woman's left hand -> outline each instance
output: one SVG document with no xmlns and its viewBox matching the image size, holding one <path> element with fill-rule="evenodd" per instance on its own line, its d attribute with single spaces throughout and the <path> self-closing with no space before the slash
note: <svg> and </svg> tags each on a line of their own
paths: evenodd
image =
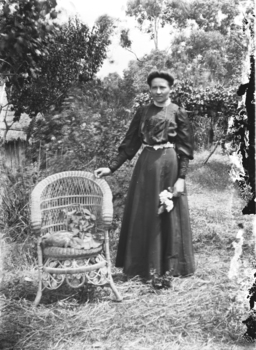
<svg viewBox="0 0 256 350">
<path fill-rule="evenodd" d="M 178 178 L 178 179 L 174 185 L 174 189 L 173 194 L 174 197 L 181 197 L 179 196 L 184 195 L 185 187 L 185 180 L 181 178 Z"/>
</svg>

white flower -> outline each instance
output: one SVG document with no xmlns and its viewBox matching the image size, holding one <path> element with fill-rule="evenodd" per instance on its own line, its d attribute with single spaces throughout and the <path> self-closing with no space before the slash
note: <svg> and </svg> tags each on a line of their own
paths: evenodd
<svg viewBox="0 0 256 350">
<path fill-rule="evenodd" d="M 172 200 L 167 200 L 165 203 L 167 212 L 169 212 L 173 209 L 174 205 Z"/>
<path fill-rule="evenodd" d="M 173 196 L 173 195 L 170 191 L 166 190 L 163 190 L 159 195 L 160 203 L 162 207 L 163 208 L 165 207 L 166 211 L 169 212 L 172 210 L 174 205 L 172 200 Z M 160 210 L 159 214 L 163 212 L 164 209 L 162 209 L 163 210 Z M 164 204 L 164 207 L 163 206 Z"/>
<path fill-rule="evenodd" d="M 172 199 L 173 195 L 172 193 L 166 190 L 162 191 L 159 195 L 161 205 L 162 204 L 164 204 L 168 199 Z"/>
</svg>

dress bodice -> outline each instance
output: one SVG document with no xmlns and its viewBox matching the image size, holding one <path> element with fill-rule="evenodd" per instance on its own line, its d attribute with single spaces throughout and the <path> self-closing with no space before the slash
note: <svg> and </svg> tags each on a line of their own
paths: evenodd
<svg viewBox="0 0 256 350">
<path fill-rule="evenodd" d="M 143 143 L 153 145 L 170 142 L 175 144 L 175 149 L 179 157 L 184 157 L 188 159 L 193 159 L 193 135 L 192 130 L 186 111 L 175 104 L 172 103 L 165 107 L 159 107 L 152 104 L 140 107 L 137 111 L 133 119 L 125 136 L 118 149 L 118 155 L 108 164 L 112 172 L 119 168 L 127 159 L 132 159 L 135 155 Z"/>
<path fill-rule="evenodd" d="M 160 107 L 153 105 L 149 105 L 148 109 L 145 109 L 142 115 L 141 119 L 140 130 L 142 141 L 144 143 L 151 145 L 162 143 L 169 141 L 173 142 L 177 134 L 176 130 L 177 128 L 177 124 L 175 118 L 175 105 L 171 104 L 165 107 Z"/>
</svg>

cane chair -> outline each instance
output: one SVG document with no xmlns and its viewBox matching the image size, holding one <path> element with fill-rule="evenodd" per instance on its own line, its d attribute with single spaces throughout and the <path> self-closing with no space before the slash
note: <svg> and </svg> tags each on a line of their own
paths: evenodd
<svg viewBox="0 0 256 350">
<path fill-rule="evenodd" d="M 37 246 L 38 256 L 39 283 L 37 294 L 34 303 L 37 306 L 41 300 L 43 289 L 56 289 L 60 287 L 65 280 L 68 285 L 74 288 L 80 287 L 85 283 L 99 286 L 108 285 L 112 289 L 117 301 L 123 300 L 113 281 L 111 273 L 111 265 L 109 249 L 109 236 L 108 231 L 109 227 L 112 222 L 113 214 L 112 194 L 108 185 L 105 180 L 95 178 L 93 174 L 81 171 L 68 171 L 52 175 L 39 182 L 32 191 L 30 203 L 32 229 L 39 238 Z M 59 247 L 44 247 L 42 243 L 42 236 L 47 233 L 58 232 L 62 230 L 68 230 L 66 221 L 63 215 L 63 210 L 71 210 L 83 208 L 89 210 L 96 218 L 93 233 L 98 239 L 101 238 L 103 244 L 99 247 L 88 249 L 79 249 Z"/>
</svg>

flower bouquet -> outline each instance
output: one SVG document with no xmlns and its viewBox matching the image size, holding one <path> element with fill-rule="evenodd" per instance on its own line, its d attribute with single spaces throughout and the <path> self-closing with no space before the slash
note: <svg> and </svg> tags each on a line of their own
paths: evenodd
<svg viewBox="0 0 256 350">
<path fill-rule="evenodd" d="M 168 187 L 168 189 L 163 191 L 159 194 L 160 204 L 160 206 L 158 210 L 158 214 L 162 214 L 165 210 L 168 212 L 169 212 L 172 210 L 174 206 L 172 198 L 173 198 L 173 192 L 171 188 L 172 187 Z"/>
</svg>

